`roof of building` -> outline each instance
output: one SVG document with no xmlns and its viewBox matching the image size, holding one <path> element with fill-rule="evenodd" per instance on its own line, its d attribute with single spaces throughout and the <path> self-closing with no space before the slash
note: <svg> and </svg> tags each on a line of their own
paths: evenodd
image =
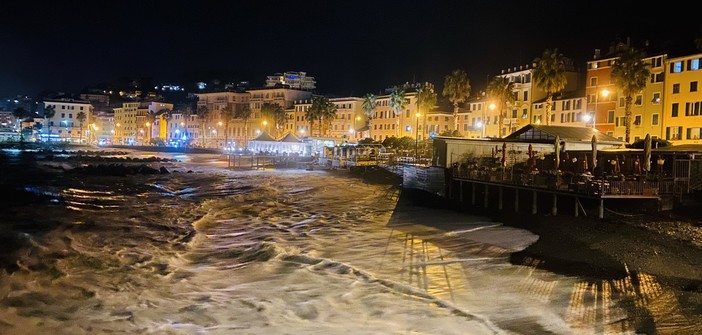
<svg viewBox="0 0 702 335">
<path fill-rule="evenodd" d="M 623 141 L 589 127 L 575 127 L 567 126 L 545 125 L 538 125 L 530 124 L 521 128 L 504 139 L 511 140 L 526 140 L 536 142 L 553 142 L 557 136 L 564 141 L 571 141 L 575 142 L 582 141 L 591 141 L 593 134 L 599 143 L 625 144 Z"/>
<path fill-rule="evenodd" d="M 281 140 L 280 138 L 280 142 L 295 142 L 293 143 L 301 142 L 301 140 L 297 137 L 291 133 L 287 133 Z"/>
<path fill-rule="evenodd" d="M 253 139 L 253 141 L 271 141 L 275 142 L 276 140 L 274 137 L 267 133 L 268 132 L 263 131 L 260 135 Z"/>
</svg>

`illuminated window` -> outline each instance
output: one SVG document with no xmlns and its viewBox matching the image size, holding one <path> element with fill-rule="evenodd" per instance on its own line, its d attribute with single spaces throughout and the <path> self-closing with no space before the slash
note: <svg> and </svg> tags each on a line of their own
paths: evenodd
<svg viewBox="0 0 702 335">
<path fill-rule="evenodd" d="M 683 71 L 683 67 L 682 69 L 683 64 L 682 61 L 678 61 L 671 64 L 671 73 L 679 73 Z"/>
</svg>

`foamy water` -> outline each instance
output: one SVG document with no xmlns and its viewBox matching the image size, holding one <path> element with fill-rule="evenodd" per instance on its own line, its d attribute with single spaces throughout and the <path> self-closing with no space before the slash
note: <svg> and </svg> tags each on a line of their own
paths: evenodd
<svg viewBox="0 0 702 335">
<path fill-rule="evenodd" d="M 631 278 L 597 282 L 554 274 L 538 268 L 539 260 L 527 260 L 522 266 L 509 264 L 509 256 L 535 242 L 539 236 L 483 218 L 442 210 L 408 206 L 398 200 L 398 190 L 386 185 L 371 185 L 343 174 L 324 171 L 282 170 L 230 171 L 216 156 L 181 156 L 184 163 L 168 166 L 175 173 L 154 176 L 106 177 L 67 175 L 47 183 L 28 185 L 28 191 L 49 198 L 44 204 L 28 206 L 32 214 L 16 214 L 12 222 L 30 220 L 48 228 L 38 232 L 15 230 L 25 242 L 18 254 L 19 270 L 0 275 L 0 334 L 96 334 L 119 333 L 164 334 L 634 334 L 642 322 L 630 311 L 644 309 L 667 320 L 658 326 L 672 325 L 676 329 L 692 329 L 695 321 L 681 315 L 678 299 L 646 274 L 631 274 Z M 636 310 L 621 303 L 632 299 L 644 301 Z"/>
</svg>

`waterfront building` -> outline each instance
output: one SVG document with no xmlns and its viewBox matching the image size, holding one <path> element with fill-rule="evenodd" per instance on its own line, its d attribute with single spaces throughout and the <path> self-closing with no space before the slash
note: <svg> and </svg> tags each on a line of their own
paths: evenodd
<svg viewBox="0 0 702 335">
<path fill-rule="evenodd" d="M 616 138 L 624 139 L 626 130 L 625 117 L 625 97 L 613 83 L 611 78 L 612 66 L 617 61 L 616 53 L 620 48 L 629 46 L 629 42 L 612 45 L 605 59 L 601 57 L 600 49 L 596 49 L 592 61 L 587 61 L 586 88 L 586 94 L 588 98 L 587 106 L 589 122 L 593 122 L 596 129 Z M 665 67 L 667 55 L 663 53 L 657 53 L 643 59 L 650 67 L 651 77 L 642 91 L 634 95 L 631 110 L 632 114 L 631 127 L 631 142 L 643 139 L 649 133 L 654 139 L 662 136 L 663 97 L 665 73 Z"/>
<path fill-rule="evenodd" d="M 276 73 L 273 75 L 267 77 L 266 83 L 266 87 L 282 87 L 294 89 L 307 90 L 314 90 L 316 87 L 316 82 L 314 77 L 308 76 L 306 72 L 298 72 L 288 71 L 290 72 Z"/>
<path fill-rule="evenodd" d="M 84 100 L 69 98 L 61 98 L 57 99 L 46 99 L 43 101 L 44 107 L 50 106 L 54 108 L 55 114 L 50 118 L 45 118 L 40 121 L 43 123 L 41 136 L 42 140 L 61 141 L 76 143 L 86 142 L 88 138 L 87 130 L 89 130 L 88 125 L 91 124 L 93 116 L 93 107 L 88 101 Z"/>
<path fill-rule="evenodd" d="M 93 111 L 93 120 L 90 127 L 91 142 L 100 145 L 109 145 L 113 144 L 114 132 L 115 132 L 114 111 L 112 108 L 102 107 L 95 107 Z"/>
<path fill-rule="evenodd" d="M 337 110 L 336 116 L 331 123 L 322 125 L 322 134 L 319 134 L 319 122 L 315 121 L 315 126 L 314 133 L 321 136 L 325 136 L 347 141 L 357 141 L 364 138 L 364 133 L 360 130 L 367 126 L 367 118 L 362 109 L 363 99 L 358 97 L 344 97 L 340 98 L 332 98 L 328 100 L 334 104 Z M 313 132 L 309 129 L 310 123 L 306 117 L 306 113 L 312 104 L 312 99 L 300 100 L 295 102 L 293 108 L 287 111 L 285 130 L 298 136 L 312 135 Z"/>
<path fill-rule="evenodd" d="M 226 122 L 221 111 L 227 109 L 238 112 L 250 106 L 251 93 L 238 91 L 219 91 L 221 92 L 200 93 L 196 94 L 198 99 L 195 113 L 195 117 L 192 121 L 200 122 L 200 126 L 197 133 L 194 138 L 196 143 L 200 146 L 207 147 L 223 147 L 225 139 L 229 142 L 235 142 L 241 145 L 247 139 L 254 137 L 254 132 L 251 119 L 245 121 L 248 123 L 245 125 L 243 120 L 237 119 Z M 197 115 L 197 110 L 207 109 L 207 118 L 203 118 Z"/>
<path fill-rule="evenodd" d="M 699 87 L 702 80 L 702 72 L 699 65 L 702 61 L 702 54 L 698 53 L 681 57 L 669 58 L 666 63 L 667 75 L 665 82 L 664 95 L 665 114 L 663 120 L 664 138 L 675 144 L 685 144 L 702 143 L 702 92 Z"/>
</svg>

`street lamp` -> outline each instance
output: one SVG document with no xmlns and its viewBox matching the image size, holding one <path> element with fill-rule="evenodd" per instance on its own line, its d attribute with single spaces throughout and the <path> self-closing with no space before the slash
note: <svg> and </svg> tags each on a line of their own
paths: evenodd
<svg viewBox="0 0 702 335">
<path fill-rule="evenodd" d="M 265 131 L 268 132 L 267 125 L 268 123 L 265 119 L 262 123 Z"/>
<path fill-rule="evenodd" d="M 357 126 L 357 122 L 361 120 L 361 117 L 360 116 L 356 116 L 354 120 L 354 128 L 357 132 L 358 127 Z M 356 133 L 355 137 L 358 138 L 357 134 Z"/>
<path fill-rule="evenodd" d="M 416 120 L 415 139 L 415 161 L 416 163 L 419 161 L 418 152 L 418 143 L 419 129 L 418 127 L 419 123 L 419 119 L 421 115 L 418 111 L 415 115 L 416 116 Z"/>
<path fill-rule="evenodd" d="M 491 111 L 492 114 L 497 106 L 493 103 L 490 103 L 489 106 L 488 106 Z M 487 123 L 485 120 L 485 123 L 482 128 L 482 136 L 484 139 L 485 135 L 485 127 Z M 498 137 L 502 129 L 499 129 L 499 123 L 498 125 Z"/>
<path fill-rule="evenodd" d="M 593 113 L 592 120 L 592 128 L 596 130 L 596 114 L 598 113 L 599 97 L 600 93 L 604 98 L 607 98 L 610 92 L 606 89 L 601 90 L 603 91 L 597 91 L 596 89 L 595 102 L 595 112 Z"/>
<path fill-rule="evenodd" d="M 145 124 L 148 130 L 148 135 L 149 143 L 152 135 L 151 123 L 147 121 Z"/>
</svg>

